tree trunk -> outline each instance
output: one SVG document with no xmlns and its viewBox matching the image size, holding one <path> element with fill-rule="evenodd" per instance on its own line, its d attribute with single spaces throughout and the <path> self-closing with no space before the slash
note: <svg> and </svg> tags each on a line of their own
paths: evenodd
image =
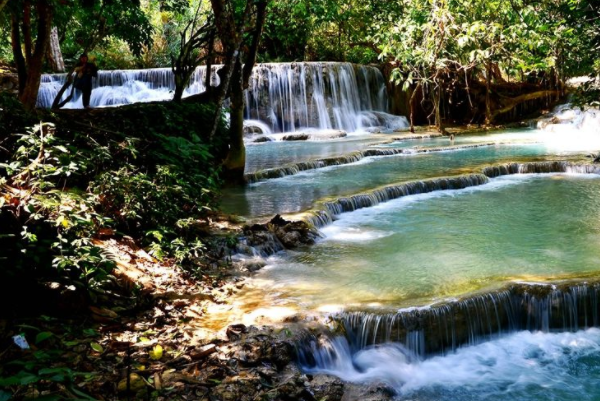
<svg viewBox="0 0 600 401">
<path fill-rule="evenodd" d="M 4 7 L 5 7 L 8 2 L 8 0 L 0 0 L 0 13 Z"/>
<path fill-rule="evenodd" d="M 492 121 L 491 102 L 491 75 L 492 71 L 491 66 L 491 62 L 487 60 L 486 65 L 486 86 L 485 105 L 486 109 L 485 118 L 485 126 L 490 125 Z"/>
<path fill-rule="evenodd" d="M 73 98 L 74 92 L 74 87 L 71 87 L 71 91 L 65 100 L 61 101 L 63 95 L 69 87 L 73 82 L 75 74 L 75 66 L 69 73 L 68 71 L 65 82 L 61 88 L 58 92 L 52 104 L 51 109 L 55 110 L 61 108 Z"/>
<path fill-rule="evenodd" d="M 174 73 L 175 85 L 175 89 L 173 99 L 174 102 L 181 102 L 184 90 L 189 82 L 189 77 L 182 76 L 180 73 Z"/>
<path fill-rule="evenodd" d="M 36 4 L 37 20 L 37 38 L 34 46 L 31 42 L 30 10 L 27 4 L 22 17 L 22 25 L 24 45 L 26 52 L 25 56 L 23 56 L 21 44 L 21 36 L 19 30 L 19 15 L 13 14 L 11 20 L 11 37 L 13 53 L 17 67 L 19 78 L 19 98 L 25 108 L 30 110 L 35 107 L 41 79 L 43 63 L 50 36 L 52 17 L 52 7 L 47 0 L 37 0 Z"/>
<path fill-rule="evenodd" d="M 410 132 L 413 133 L 415 132 L 414 125 L 414 119 L 415 107 L 416 95 L 418 91 L 421 87 L 421 82 L 418 82 L 414 90 L 413 90 L 409 99 L 410 117 Z"/>
<path fill-rule="evenodd" d="M 237 61 L 231 81 L 230 108 L 230 145 L 228 154 L 223 164 L 223 174 L 226 179 L 231 182 L 243 182 L 245 163 L 245 149 L 243 137 L 243 121 L 244 105 L 243 86 L 242 69 L 241 62 Z"/>
<path fill-rule="evenodd" d="M 50 39 L 48 48 L 46 53 L 46 57 L 49 64 L 51 68 L 54 72 L 65 72 L 65 66 L 61 50 L 58 36 L 58 32 L 56 27 L 52 27 L 50 35 Z"/>
<path fill-rule="evenodd" d="M 441 111 L 441 99 L 442 91 L 441 82 L 436 81 L 433 83 L 437 86 L 434 89 L 434 100 L 435 120 L 435 124 L 437 128 L 440 133 L 444 134 L 446 133 L 445 129 L 443 125 Z"/>
<path fill-rule="evenodd" d="M 224 64 L 220 72 L 221 84 L 216 88 L 214 97 L 215 109 L 215 113 L 210 133 L 208 138 L 212 139 L 216 133 L 221 116 L 221 111 L 224 100 L 230 87 L 231 78 L 236 64 L 240 56 L 240 51 L 247 20 L 250 14 L 252 2 L 248 0 L 246 4 L 246 8 L 243 14 L 242 20 L 236 25 L 234 12 L 227 5 L 225 0 L 211 0 L 211 5 L 213 10 L 217 32 L 222 43 L 226 55 Z"/>
<path fill-rule="evenodd" d="M 27 70 L 25 60 L 22 52 L 20 35 L 20 31 L 17 14 L 11 14 L 11 45 L 13 53 L 13 58 L 15 62 L 17 68 L 18 78 L 18 91 L 19 95 L 24 91 L 26 82 L 27 74 Z"/>
<path fill-rule="evenodd" d="M 243 89 L 247 89 L 254 65 L 255 65 L 259 46 L 266 18 L 267 1 L 259 1 L 256 6 L 257 10 L 256 14 L 256 25 L 252 36 L 252 40 L 250 48 L 243 67 L 242 83 Z"/>
</svg>

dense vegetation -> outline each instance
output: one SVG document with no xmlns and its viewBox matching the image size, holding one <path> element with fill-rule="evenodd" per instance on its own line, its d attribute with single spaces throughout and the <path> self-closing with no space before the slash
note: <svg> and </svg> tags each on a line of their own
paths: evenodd
<svg viewBox="0 0 600 401">
<path fill-rule="evenodd" d="M 18 293 L 25 286 L 39 281 L 72 284 L 85 289 L 84 296 L 91 297 L 104 283 L 115 264 L 93 244 L 93 238 L 129 235 L 134 238 L 156 258 L 173 257 L 180 265 L 193 267 L 204 251 L 203 234 L 199 224 L 217 205 L 219 183 L 217 158 L 223 154 L 223 142 L 214 141 L 209 145 L 204 130 L 210 125 L 213 111 L 198 103 L 142 106 L 111 110 L 111 117 L 95 121 L 91 115 L 86 121 L 93 129 L 81 121 L 72 121 L 69 114 L 47 115 L 45 123 L 38 123 L 3 143 L 2 167 L 5 173 L 0 180 L 2 187 L 0 222 L 3 246 L 0 260 L 11 262 L 11 268 L 0 271 L 0 280 Z M 16 113 L 18 105 L 3 103 L 17 116 L 26 116 L 26 112 Z M 6 303 L 16 293 L 4 291 L 2 297 Z M 221 122 L 218 137 L 226 137 L 225 125 Z M 192 119 L 197 123 L 192 127 L 187 127 L 185 122 Z"/>
</svg>

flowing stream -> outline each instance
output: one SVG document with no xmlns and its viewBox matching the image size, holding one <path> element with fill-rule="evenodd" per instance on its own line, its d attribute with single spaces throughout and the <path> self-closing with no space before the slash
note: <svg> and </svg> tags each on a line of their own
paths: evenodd
<svg viewBox="0 0 600 401">
<path fill-rule="evenodd" d="M 247 143 L 247 186 L 227 189 L 223 195 L 223 210 L 262 222 L 276 214 L 303 219 L 318 227 L 323 237 L 313 246 L 264 256 L 266 264 L 230 304 L 242 314 L 280 318 L 296 312 L 329 321 L 340 335 L 310 333 L 298 346 L 298 363 L 306 373 L 328 373 L 352 382 L 387 386 L 399 400 L 599 400 L 600 392 L 600 169 L 584 156 L 600 151 L 600 114 L 597 110 L 577 111 L 563 105 L 552 116 L 527 128 L 458 135 L 453 141 L 427 132 L 415 135 L 397 131 L 407 125 L 405 117 L 388 115 L 389 102 L 381 73 L 376 68 L 340 63 L 259 64 L 246 95 Z M 92 97 L 92 106 L 101 107 L 170 98 L 174 81 L 169 69 L 154 70 L 101 72 Z M 65 76 L 45 75 L 38 104 L 48 107 Z M 189 96 L 204 90 L 206 71 L 199 67 L 184 95 Z M 303 141 L 284 142 L 290 132 Z M 81 107 L 78 96 L 66 107 Z M 212 85 L 219 83 L 213 73 Z"/>
<path fill-rule="evenodd" d="M 452 142 L 446 137 L 408 139 L 409 134 L 361 135 L 325 141 L 298 143 L 275 142 L 248 145 L 248 187 L 228 189 L 224 198 L 225 209 L 251 219 L 265 219 L 277 213 L 304 219 L 318 226 L 323 237 L 313 246 L 268 256 L 267 265 L 253 277 L 248 293 L 262 291 L 266 306 L 261 313 L 286 309 L 328 318 L 344 335 L 309 335 L 299 346 L 299 363 L 306 372 L 331 374 L 355 383 L 377 383 L 391 389 L 399 400 L 597 400 L 600 396 L 600 275 L 597 268 L 600 255 L 600 168 L 591 164 L 587 154 L 600 150 L 600 120 L 596 111 L 581 112 L 560 108 L 554 119 L 529 128 L 457 136 Z"/>
</svg>

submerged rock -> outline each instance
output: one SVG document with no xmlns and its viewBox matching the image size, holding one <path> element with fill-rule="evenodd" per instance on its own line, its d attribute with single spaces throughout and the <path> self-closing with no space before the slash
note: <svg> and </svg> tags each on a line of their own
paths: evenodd
<svg viewBox="0 0 600 401">
<path fill-rule="evenodd" d="M 272 140 L 272 139 L 266 136 L 260 136 L 253 140 L 253 143 L 260 143 L 271 142 Z"/>
</svg>

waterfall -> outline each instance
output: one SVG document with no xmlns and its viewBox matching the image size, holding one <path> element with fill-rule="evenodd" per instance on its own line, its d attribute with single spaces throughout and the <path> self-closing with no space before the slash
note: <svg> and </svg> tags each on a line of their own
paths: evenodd
<svg viewBox="0 0 600 401">
<path fill-rule="evenodd" d="M 391 343 L 398 344 L 407 350 L 407 354 L 419 359 L 455 351 L 463 345 L 473 345 L 498 338 L 503 335 L 522 330 L 549 332 L 569 332 L 600 326 L 600 283 L 555 285 L 543 284 L 513 284 L 499 291 L 478 295 L 436 306 L 402 310 L 396 313 L 381 314 L 366 312 L 346 312 L 333 317 L 334 321 L 338 323 L 350 350 L 354 353 L 374 345 Z M 346 357 L 333 352 L 340 347 L 332 347 L 331 343 L 340 342 L 339 338 L 308 336 L 299 346 L 299 361 L 304 367 L 325 369 L 331 368 L 330 361 Z"/>
<path fill-rule="evenodd" d="M 443 190 L 463 189 L 468 187 L 482 185 L 489 182 L 489 178 L 482 174 L 472 174 L 454 177 L 440 178 L 418 181 L 413 181 L 400 184 L 387 186 L 370 192 L 339 198 L 334 201 L 325 202 L 323 210 L 313 212 L 312 216 L 308 217 L 308 222 L 316 227 L 322 227 L 333 222 L 334 216 L 343 213 L 349 212 L 368 207 L 374 206 L 380 203 L 405 196 Z"/>
<path fill-rule="evenodd" d="M 562 150 L 581 151 L 596 151 L 600 150 L 600 110 L 590 107 L 583 109 L 578 107 L 574 107 L 570 104 L 557 106 L 549 118 L 545 118 L 537 122 L 537 128 L 541 130 L 546 134 L 544 139 L 547 144 Z"/>
<path fill-rule="evenodd" d="M 273 132 L 291 132 L 306 128 L 327 129 L 337 129 L 351 132 L 370 127 L 380 127 L 392 130 L 408 126 L 406 118 L 388 114 L 388 100 L 383 76 L 378 68 L 367 66 L 356 66 L 350 63 L 313 62 L 309 63 L 277 63 L 257 64 L 253 70 L 248 89 L 245 94 L 246 102 L 245 119 L 261 121 Z M 174 90 L 174 78 L 170 68 L 159 69 L 100 71 L 94 85 L 91 101 L 93 107 L 115 106 L 140 102 L 169 100 Z M 48 108 L 66 79 L 66 74 L 48 74 L 43 76 L 37 103 L 37 107 Z M 184 97 L 205 91 L 206 67 L 198 67 L 192 77 Z M 64 106 L 67 108 L 81 108 L 80 96 L 77 92 L 75 98 Z M 211 75 L 211 85 L 219 85 L 215 66 Z"/>
<path fill-rule="evenodd" d="M 377 126 L 394 129 L 408 126 L 406 119 L 388 114 L 388 101 L 383 75 L 377 68 L 366 66 L 355 66 L 349 63 L 315 62 L 303 63 L 260 64 L 254 68 L 249 90 L 246 96 L 246 117 L 268 122 L 273 132 L 292 132 L 303 128 L 340 129 L 351 132 L 364 128 Z"/>
<path fill-rule="evenodd" d="M 170 68 L 157 68 L 155 69 L 129 70 L 99 71 L 97 79 L 93 80 L 93 90 L 90 104 L 94 107 L 115 106 L 142 102 L 171 100 L 175 86 L 173 74 Z M 44 74 L 38 96 L 37 107 L 49 108 L 58 92 L 66 80 L 66 74 Z M 205 92 L 205 81 L 206 67 L 199 67 L 192 75 L 189 86 L 184 92 L 184 96 Z M 64 108 L 82 108 L 80 93 L 76 92 L 73 100 L 66 104 Z M 211 78 L 211 85 L 218 85 L 219 80 L 214 68 Z M 63 97 L 64 100 L 70 91 L 70 87 Z"/>
<path fill-rule="evenodd" d="M 600 174 L 600 166 L 588 164 L 576 164 L 564 161 L 551 161 L 547 162 L 517 163 L 509 163 L 487 167 L 483 169 L 483 174 L 491 178 L 506 175 L 516 174 L 565 173 L 590 174 Z"/>
<path fill-rule="evenodd" d="M 428 153 L 457 151 L 475 148 L 501 145 L 501 143 L 490 142 L 477 144 L 461 145 L 446 147 L 424 148 L 375 148 L 362 151 L 356 151 L 345 155 L 327 158 L 317 159 L 259 171 L 245 175 L 246 182 L 253 183 L 269 179 L 280 178 L 297 174 L 303 171 L 312 170 L 326 167 L 342 165 L 358 162 L 366 157 L 379 157 L 401 155 L 410 155 Z"/>
<path fill-rule="evenodd" d="M 339 198 L 334 201 L 324 202 L 323 209 L 312 211 L 310 216 L 306 218 L 308 222 L 318 228 L 331 224 L 337 215 L 367 207 L 373 207 L 380 203 L 405 196 L 441 190 L 463 189 L 468 187 L 482 185 L 488 183 L 490 179 L 504 175 L 517 174 L 571 173 L 578 174 L 600 174 L 600 166 L 588 164 L 577 164 L 564 161 L 551 161 L 549 162 L 514 163 L 509 163 L 486 167 L 482 170 L 482 174 L 472 174 L 453 177 L 439 178 L 420 181 L 413 181 L 384 187 L 370 192 Z M 401 149 L 391 149 L 391 151 L 401 153 Z M 432 149 L 424 149 L 424 151 L 432 151 Z M 259 177 L 262 179 L 275 177 Z M 440 148 L 440 150 L 447 150 L 447 148 Z"/>
</svg>

